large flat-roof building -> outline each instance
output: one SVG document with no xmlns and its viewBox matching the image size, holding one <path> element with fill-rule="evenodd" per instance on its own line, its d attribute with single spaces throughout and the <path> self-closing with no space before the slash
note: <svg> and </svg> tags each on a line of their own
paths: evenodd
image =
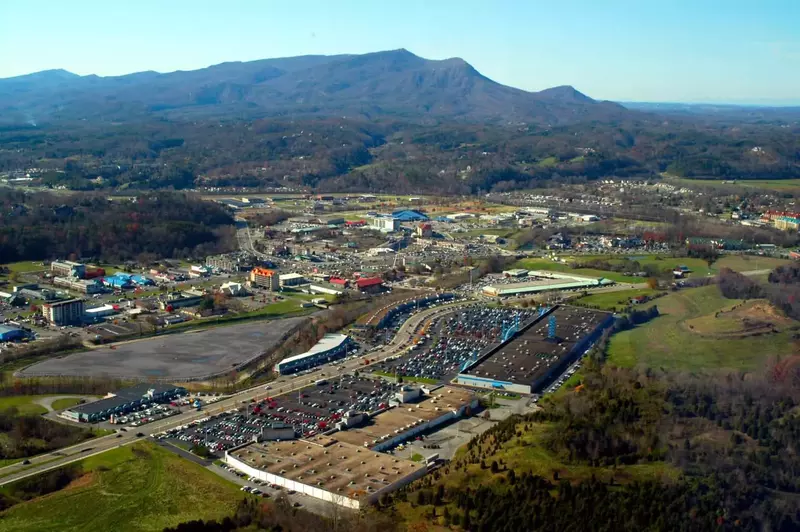
<svg viewBox="0 0 800 532">
<path fill-rule="evenodd" d="M 537 392 L 550 382 L 586 351 L 614 321 L 612 313 L 578 307 L 558 306 L 549 310 L 528 325 L 509 340 L 488 351 L 459 373 L 455 382 L 467 386 L 528 394 Z"/>
<path fill-rule="evenodd" d="M 104 292 L 104 286 L 96 280 L 81 279 L 74 277 L 53 277 L 53 283 L 54 285 L 85 294 L 95 294 Z"/>
<path fill-rule="evenodd" d="M 397 231 L 400 226 L 400 220 L 390 215 L 376 215 L 371 217 L 370 218 L 370 228 L 383 232 L 389 233 Z"/>
<path fill-rule="evenodd" d="M 425 475 L 428 471 L 425 464 L 405 460 L 339 441 L 327 436 L 318 436 L 313 438 L 287 441 L 252 443 L 226 452 L 224 461 L 229 465 L 246 474 L 260 480 L 347 508 L 360 509 L 377 501 L 381 495 L 394 491 Z"/>
<path fill-rule="evenodd" d="M 93 402 L 81 404 L 64 411 L 61 415 L 70 420 L 82 422 L 96 422 L 108 419 L 112 416 L 122 415 L 136 410 L 146 404 L 155 403 L 164 403 L 187 393 L 184 388 L 170 384 L 158 384 L 144 383 L 107 394 L 105 398 Z"/>
<path fill-rule="evenodd" d="M 498 284 L 486 286 L 482 289 L 483 294 L 492 297 L 504 297 L 525 294 L 530 294 L 550 291 L 571 290 L 600 287 L 610 285 L 613 281 L 603 278 L 595 278 L 569 274 L 546 271 L 531 271 L 526 274 L 529 280 L 523 282 L 508 284 Z M 507 277 L 518 277 L 518 273 L 525 270 L 509 270 Z"/>
<path fill-rule="evenodd" d="M 85 277 L 85 265 L 81 263 L 70 261 L 53 261 L 51 264 L 51 271 L 55 276 L 68 277 L 73 277 L 81 279 Z"/>
<path fill-rule="evenodd" d="M 371 417 L 367 424 L 333 433 L 332 437 L 340 441 L 363 446 L 375 451 L 386 451 L 400 444 L 411 440 L 419 434 L 433 429 L 443 424 L 462 417 L 467 417 L 478 408 L 478 401 L 473 391 L 463 388 L 451 386 L 438 386 L 423 394 L 419 388 L 405 387 L 398 393 L 395 402 L 391 403 L 394 407 Z"/>
<path fill-rule="evenodd" d="M 274 371 L 281 374 L 289 374 L 304 370 L 342 357 L 346 355 L 350 342 L 350 337 L 343 334 L 326 334 L 318 343 L 305 353 L 299 354 L 285 359 L 276 364 Z"/>
<path fill-rule="evenodd" d="M 280 287 L 287 286 L 295 286 L 300 285 L 305 283 L 306 281 L 305 277 L 301 274 L 295 273 L 288 273 L 279 276 Z"/>
<path fill-rule="evenodd" d="M 82 299 L 70 299 L 68 300 L 46 303 L 42 305 L 43 316 L 52 324 L 58 326 L 73 325 L 79 325 L 83 322 L 85 301 Z"/>
</svg>

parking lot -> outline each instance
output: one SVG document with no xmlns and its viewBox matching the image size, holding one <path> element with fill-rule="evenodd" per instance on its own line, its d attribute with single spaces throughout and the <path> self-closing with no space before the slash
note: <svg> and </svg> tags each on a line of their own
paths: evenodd
<svg viewBox="0 0 800 532">
<path fill-rule="evenodd" d="M 479 305 L 473 305 L 434 319 L 430 322 L 422 335 L 418 336 L 419 343 L 412 346 L 408 352 L 393 360 L 385 362 L 379 365 L 381 371 L 415 378 L 432 379 L 438 381 L 448 381 L 455 377 L 467 361 L 476 358 L 478 354 L 501 340 L 503 327 L 512 325 L 518 317 L 520 324 L 533 318 L 537 313 L 531 310 L 496 308 Z"/>
<path fill-rule="evenodd" d="M 399 386 L 393 383 L 348 375 L 327 379 L 320 373 L 317 383 L 291 394 L 271 398 L 270 391 L 265 389 L 265 396 L 261 400 L 244 403 L 237 409 L 211 416 L 203 421 L 169 431 L 165 434 L 158 435 L 159 439 L 174 440 L 189 445 L 204 445 L 214 452 L 221 453 L 228 449 L 247 442 L 276 423 L 290 425 L 297 434 L 307 437 L 332 429 L 347 411 L 372 412 L 386 407 Z"/>
<path fill-rule="evenodd" d="M 173 380 L 199 378 L 228 371 L 257 357 L 278 344 L 284 336 L 303 322 L 306 318 L 287 318 L 268 322 L 255 322 L 162 336 L 129 342 L 115 346 L 95 349 L 58 358 L 52 358 L 28 367 L 19 373 L 24 376 L 104 376 L 141 379 L 154 378 Z"/>
</svg>

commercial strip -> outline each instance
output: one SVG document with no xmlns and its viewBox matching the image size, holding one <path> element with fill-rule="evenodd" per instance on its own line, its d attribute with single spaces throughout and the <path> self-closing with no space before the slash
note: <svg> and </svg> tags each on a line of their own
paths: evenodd
<svg viewBox="0 0 800 532">
<path fill-rule="evenodd" d="M 472 414 L 478 407 L 478 400 L 470 390 L 449 386 L 438 386 L 430 388 L 410 386 L 404 386 L 395 396 L 389 406 L 395 406 L 373 416 L 367 424 L 332 434 L 335 439 L 357 445 L 361 445 L 374 451 L 386 451 L 415 438 L 419 434 L 431 431 L 446 423 Z"/>
<path fill-rule="evenodd" d="M 531 322 L 509 340 L 496 346 L 462 369 L 454 381 L 459 384 L 472 387 L 528 394 L 538 391 L 586 351 L 614 321 L 613 314 L 579 307 L 558 306 L 548 310 Z"/>
<path fill-rule="evenodd" d="M 107 394 L 105 398 L 89 403 L 81 404 L 64 411 L 61 415 L 67 419 L 74 421 L 92 423 L 107 420 L 114 416 L 124 415 L 154 403 L 164 403 L 187 393 L 184 388 L 169 384 L 163 385 L 145 383 L 126 388 Z"/>
<path fill-rule="evenodd" d="M 264 437 L 256 437 L 256 441 L 226 450 L 224 460 L 229 465 L 253 478 L 348 508 L 359 509 L 378 500 L 382 494 L 392 492 L 428 473 L 428 465 L 397 458 L 390 454 L 383 453 L 424 433 L 430 432 L 447 423 L 471 414 L 478 406 L 478 400 L 471 391 L 443 385 L 430 390 L 402 385 L 387 405 L 373 413 L 348 411 L 331 431 L 291 441 L 264 441 Z M 314 387 L 304 390 L 306 396 L 313 393 Z"/>
<path fill-rule="evenodd" d="M 262 443 L 251 443 L 225 453 L 224 462 L 256 479 L 341 506 L 357 510 L 377 501 L 381 495 L 394 491 L 425 475 L 427 471 L 427 465 L 397 458 L 342 442 L 327 436 L 317 436 L 311 439 Z"/>
<path fill-rule="evenodd" d="M 559 273 L 547 271 L 528 271 L 526 276 L 531 280 L 519 283 L 490 285 L 483 288 L 483 294 L 492 297 L 500 297 L 544 292 L 558 290 L 570 290 L 600 287 L 615 284 L 611 280 L 603 278 L 593 278 L 570 274 Z M 510 270 L 508 277 L 520 278 L 524 270 Z"/>
<path fill-rule="evenodd" d="M 316 366 L 329 362 L 345 356 L 351 341 L 348 335 L 341 334 L 326 334 L 316 345 L 306 352 L 285 359 L 275 365 L 274 372 L 285 375 L 309 369 Z"/>
</svg>

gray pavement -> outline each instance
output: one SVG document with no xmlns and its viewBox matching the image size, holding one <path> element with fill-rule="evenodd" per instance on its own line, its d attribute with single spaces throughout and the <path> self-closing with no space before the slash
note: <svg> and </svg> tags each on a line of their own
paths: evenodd
<svg viewBox="0 0 800 532">
<path fill-rule="evenodd" d="M 204 330 L 165 335 L 147 339 L 122 343 L 113 346 L 46 360 L 23 369 L 18 374 L 23 377 L 46 376 L 90 376 L 132 378 L 184 379 L 204 377 L 229 371 L 234 367 L 256 358 L 277 345 L 283 336 L 306 319 L 301 317 L 267 321 L 259 321 L 235 325 L 215 327 Z"/>
</svg>

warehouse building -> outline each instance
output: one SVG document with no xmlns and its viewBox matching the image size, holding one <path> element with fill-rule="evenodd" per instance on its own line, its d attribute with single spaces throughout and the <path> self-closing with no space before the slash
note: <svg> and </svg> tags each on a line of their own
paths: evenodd
<svg viewBox="0 0 800 532">
<path fill-rule="evenodd" d="M 454 382 L 467 386 L 528 394 L 538 392 L 560 375 L 569 365 L 580 357 L 600 336 L 604 330 L 613 324 L 614 318 L 612 313 L 576 307 L 558 306 L 547 310 L 507 341 L 489 350 L 463 369 Z"/>
<path fill-rule="evenodd" d="M 53 325 L 59 326 L 74 325 L 79 325 L 83 322 L 85 301 L 82 299 L 70 299 L 68 300 L 42 304 L 42 309 L 44 317 Z"/>
<path fill-rule="evenodd" d="M 224 460 L 227 464 L 256 479 L 347 508 L 358 510 L 376 502 L 381 495 L 392 492 L 427 474 L 427 465 L 401 459 L 338 441 L 330 437 L 321 435 L 308 439 L 258 443 L 252 443 L 226 451 Z"/>
<path fill-rule="evenodd" d="M 305 283 L 306 281 L 305 277 L 301 274 L 295 273 L 287 273 L 279 276 L 279 282 L 281 287 L 288 286 L 297 286 Z"/>
<path fill-rule="evenodd" d="M 431 389 L 420 388 L 415 386 L 404 386 L 396 395 L 395 399 L 390 403 L 392 407 L 371 417 L 369 423 L 333 433 L 332 437 L 340 441 L 365 447 L 377 452 L 387 451 L 402 443 L 413 440 L 417 435 L 430 431 L 442 425 L 463 417 L 469 417 L 479 406 L 478 400 L 473 391 L 453 386 L 438 386 Z"/>
<path fill-rule="evenodd" d="M 334 284 L 330 283 L 313 283 L 308 286 L 309 293 L 320 294 L 324 294 L 337 296 L 344 294 L 345 289 L 339 285 Z"/>
<path fill-rule="evenodd" d="M 407 210 L 400 210 L 392 212 L 392 217 L 400 222 L 421 222 L 428 221 L 428 216 L 419 211 L 406 209 Z"/>
<path fill-rule="evenodd" d="M 531 271 L 526 273 L 530 280 L 518 283 L 489 285 L 482 288 L 483 295 L 494 297 L 505 297 L 524 294 L 531 294 L 549 291 L 566 290 L 574 290 L 600 287 L 615 284 L 611 280 L 603 278 L 596 278 L 546 271 Z"/>
<path fill-rule="evenodd" d="M 283 375 L 289 374 L 304 370 L 344 357 L 347 353 L 351 340 L 349 336 L 341 334 L 326 334 L 317 344 L 308 351 L 304 353 L 289 357 L 276 364 L 274 371 Z"/>
<path fill-rule="evenodd" d="M 378 277 L 372 277 L 370 278 L 360 278 L 355 281 L 356 288 L 361 292 L 366 293 L 375 293 L 381 291 L 383 287 L 383 280 Z"/>
<path fill-rule="evenodd" d="M 157 384 L 144 383 L 132 387 L 126 388 L 110 393 L 104 398 L 100 400 L 75 406 L 63 412 L 62 416 L 73 421 L 86 422 L 92 423 L 106 420 L 113 416 L 123 415 L 135 411 L 148 404 L 157 403 L 166 403 L 176 398 L 187 394 L 186 389 L 170 384 L 161 385 Z"/>
</svg>

